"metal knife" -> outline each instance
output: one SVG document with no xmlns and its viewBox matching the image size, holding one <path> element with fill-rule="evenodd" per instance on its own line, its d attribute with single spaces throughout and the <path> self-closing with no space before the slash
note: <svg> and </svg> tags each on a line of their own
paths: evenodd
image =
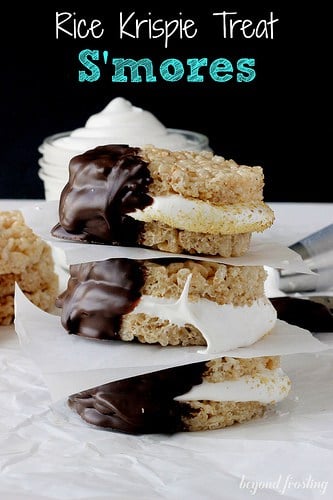
<svg viewBox="0 0 333 500">
<path fill-rule="evenodd" d="M 314 333 L 329 332 L 333 332 L 333 296 L 321 295 L 315 296 L 302 296 L 301 298 L 289 296 L 285 296 L 269 298 L 271 302 L 277 311 L 278 318 L 287 322 L 306 329 Z"/>
</svg>

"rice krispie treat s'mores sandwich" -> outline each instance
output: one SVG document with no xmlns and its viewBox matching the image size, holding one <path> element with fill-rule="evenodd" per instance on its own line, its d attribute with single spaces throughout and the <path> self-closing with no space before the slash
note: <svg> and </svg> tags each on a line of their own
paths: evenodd
<svg viewBox="0 0 333 500">
<path fill-rule="evenodd" d="M 274 218 L 272 210 L 263 202 L 263 191 L 264 181 L 262 168 L 258 166 L 251 167 L 237 164 L 232 160 L 227 160 L 210 152 L 171 151 L 152 147 L 137 148 L 124 145 L 107 145 L 97 147 L 73 158 L 69 165 L 69 180 L 62 192 L 59 205 L 59 223 L 52 229 L 52 234 L 57 237 L 82 241 L 130 246 L 137 245 L 177 253 L 218 255 L 226 257 L 243 255 L 248 249 L 252 232 L 261 232 L 272 225 Z"/>
<path fill-rule="evenodd" d="M 153 344 L 187 346 L 191 345 L 206 346 L 206 351 L 214 353 L 249 345 L 256 341 L 270 331 L 275 325 L 277 314 L 264 292 L 265 271 L 262 266 L 230 266 L 219 263 L 178 259 L 139 260 L 123 258 L 77 264 L 70 266 L 70 276 L 66 290 L 58 297 L 56 304 L 61 310 L 61 318 L 64 328 L 71 334 L 102 340 L 136 341 Z"/>
<path fill-rule="evenodd" d="M 55 267 L 51 247 L 33 232 L 25 223 L 22 213 L 17 210 L 11 211 L 0 211 L 0 325 L 10 325 L 14 319 L 14 293 L 16 281 L 24 293 L 35 305 L 46 311 L 54 307 L 56 298 L 59 292 L 58 285 L 58 276 L 55 272 Z"/>
<path fill-rule="evenodd" d="M 280 358 L 268 356 L 248 359 L 225 357 L 203 362 L 175 367 L 109 383 L 74 394 L 69 397 L 69 405 L 87 423 L 101 428 L 133 434 L 154 433 L 173 433 L 181 431 L 203 431 L 223 428 L 238 423 L 242 423 L 257 417 L 262 417 L 265 412 L 288 395 L 290 388 L 290 380 L 280 367 Z"/>
</svg>

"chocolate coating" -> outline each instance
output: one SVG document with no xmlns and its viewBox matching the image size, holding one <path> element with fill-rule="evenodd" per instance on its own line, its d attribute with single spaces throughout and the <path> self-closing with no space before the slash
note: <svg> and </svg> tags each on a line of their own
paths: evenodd
<svg viewBox="0 0 333 500">
<path fill-rule="evenodd" d="M 56 306 L 62 308 L 61 319 L 62 324 L 69 333 L 96 339 L 119 339 L 118 335 L 121 325 L 122 315 L 129 313 L 134 309 L 141 296 L 141 289 L 144 283 L 144 267 L 140 262 L 130 259 L 121 258 L 102 261 L 78 264 L 70 266 L 70 276 L 66 290 L 56 299 Z"/>
<path fill-rule="evenodd" d="M 51 231 L 52 235 L 61 238 L 90 242 L 132 246 L 137 243 L 143 224 L 126 215 L 136 209 L 142 209 L 153 203 L 152 198 L 147 194 L 149 185 L 152 181 L 147 164 L 140 156 L 140 149 L 122 145 L 106 145 L 97 147 L 71 159 L 69 166 L 69 179 L 61 194 L 59 204 L 59 222 Z"/>
<path fill-rule="evenodd" d="M 103 428 L 132 434 L 155 433 L 173 433 L 187 430 L 181 418 L 197 412 L 184 402 L 175 401 L 174 398 L 189 391 L 193 386 L 201 383 L 205 367 L 205 362 L 200 362 L 159 371 L 113 382 L 72 395 L 68 399 L 68 405 L 82 417 L 87 423 Z"/>
</svg>

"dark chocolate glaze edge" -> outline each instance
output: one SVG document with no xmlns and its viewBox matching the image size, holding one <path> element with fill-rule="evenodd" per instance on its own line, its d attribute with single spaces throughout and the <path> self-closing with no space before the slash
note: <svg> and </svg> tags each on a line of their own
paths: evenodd
<svg viewBox="0 0 333 500">
<path fill-rule="evenodd" d="M 85 422 L 98 428 L 132 434 L 141 434 L 162 433 L 171 434 L 187 430 L 183 420 L 185 416 L 194 415 L 197 411 L 188 404 L 174 399 L 175 397 L 188 392 L 193 386 L 201 383 L 206 367 L 205 361 L 141 375 L 109 383 L 71 395 L 68 399 L 69 407 L 79 415 Z"/>
</svg>

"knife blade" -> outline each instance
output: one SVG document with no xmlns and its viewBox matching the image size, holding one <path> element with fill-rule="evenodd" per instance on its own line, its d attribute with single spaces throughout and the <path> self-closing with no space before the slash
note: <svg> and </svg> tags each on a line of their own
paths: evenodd
<svg viewBox="0 0 333 500">
<path fill-rule="evenodd" d="M 302 296 L 302 298 L 288 296 L 270 297 L 269 299 L 277 311 L 278 318 L 287 322 L 306 329 L 314 333 L 333 332 L 333 296 Z"/>
</svg>

